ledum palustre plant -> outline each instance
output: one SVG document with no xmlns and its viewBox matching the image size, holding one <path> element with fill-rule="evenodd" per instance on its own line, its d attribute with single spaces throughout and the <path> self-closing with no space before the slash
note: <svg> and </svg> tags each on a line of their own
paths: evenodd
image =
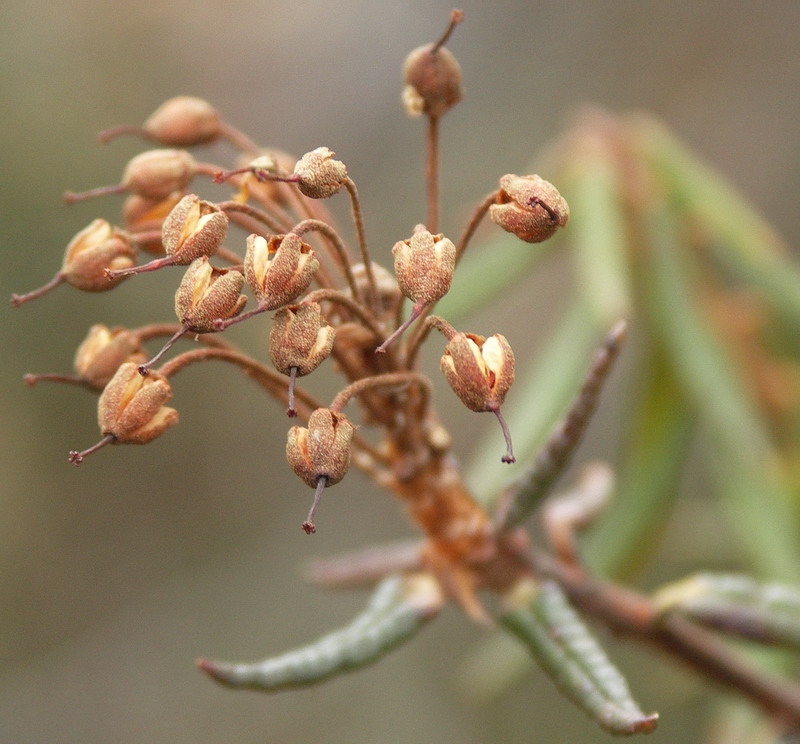
<svg viewBox="0 0 800 744">
<path fill-rule="evenodd" d="M 790 656 L 767 669 L 730 640 L 800 649 L 800 590 L 790 586 L 800 565 L 797 512 L 800 273 L 785 257 L 779 239 L 747 206 L 657 124 L 641 115 L 617 118 L 591 111 L 550 151 L 545 176 L 501 174 L 458 233 L 439 232 L 439 121 L 462 97 L 461 68 L 445 44 L 463 15 L 455 10 L 441 40 L 414 50 L 403 65 L 405 111 L 426 121 L 425 215 L 409 215 L 410 230 L 392 248 L 394 272 L 373 261 L 356 183 L 332 150 L 317 146 L 299 158 L 255 144 L 203 100 L 184 96 L 168 100 L 141 126 L 104 131 L 102 140 L 135 133 L 158 146 L 130 160 L 119 185 L 66 196 L 68 203 L 113 192 L 126 194 L 120 228 L 98 218 L 70 241 L 61 267 L 43 288 L 11 299 L 17 307 L 64 283 L 89 292 L 108 291 L 137 274 L 159 269 L 176 272 L 176 320 L 132 328 L 93 326 L 75 354 L 75 375 L 26 375 L 29 385 L 48 379 L 78 384 L 98 394 L 99 442 L 68 457 L 76 465 L 107 445 L 151 443 L 179 421 L 169 404 L 178 372 L 197 362 L 226 362 L 242 372 L 299 423 L 288 428 L 285 459 L 307 488 L 312 507 L 298 523 L 309 536 L 325 526 L 316 509 L 336 508 L 326 489 L 347 487 L 348 467 L 359 468 L 398 500 L 422 536 L 409 542 L 373 547 L 315 563 L 309 577 L 323 587 L 375 586 L 367 608 L 349 624 L 303 647 L 252 664 L 199 660 L 199 669 L 226 686 L 271 691 L 308 685 L 372 663 L 411 638 L 449 602 L 460 606 L 480 627 L 501 629 L 517 640 L 569 699 L 611 734 L 648 733 L 657 726 L 656 700 L 642 708 L 587 624 L 587 620 L 660 651 L 752 701 L 778 733 L 800 726 L 800 687 L 784 675 Z M 742 550 L 735 572 L 702 572 L 645 594 L 621 583 L 645 565 L 676 499 L 690 444 L 699 439 L 717 498 Z M 499 331 L 480 336 L 463 319 L 519 282 L 547 252 L 569 251 L 578 276 L 560 326 L 535 365 L 517 364 L 510 343 Z M 604 383 L 629 334 L 636 340 L 624 447 L 618 465 L 590 462 L 565 486 L 559 485 L 596 407 Z M 421 345 L 439 345 L 442 373 L 452 391 L 471 412 L 494 414 L 498 424 L 463 473 L 435 400 L 451 393 L 419 370 Z M 225 328 L 251 318 L 262 325 L 264 342 L 252 355 L 225 340 Z M 186 149 L 225 140 L 241 153 L 236 164 L 201 163 Z M 349 200 L 353 225 L 351 237 L 337 229 L 326 205 L 329 198 Z M 339 374 L 342 389 L 328 403 L 312 393 L 314 377 Z M 206 178 L 222 195 L 212 202 L 192 193 L 192 184 Z M 496 224 L 479 248 L 472 245 L 484 221 Z M 527 528 L 534 517 L 540 525 L 535 539 Z M 503 404 L 519 370 L 515 396 Z"/>
</svg>

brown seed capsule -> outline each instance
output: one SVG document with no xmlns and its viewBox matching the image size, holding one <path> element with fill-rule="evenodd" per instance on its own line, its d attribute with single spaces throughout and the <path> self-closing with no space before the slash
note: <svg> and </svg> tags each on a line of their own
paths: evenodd
<svg viewBox="0 0 800 744">
<path fill-rule="evenodd" d="M 187 265 L 201 256 L 211 256 L 215 254 L 225 238 L 228 225 L 228 216 L 213 204 L 199 199 L 195 194 L 189 194 L 180 199 L 163 222 L 162 231 L 162 240 L 167 256 L 171 257 L 174 264 Z"/>
<path fill-rule="evenodd" d="M 21 295 L 11 294 L 11 306 L 18 307 L 48 293 L 64 282 L 84 291 L 99 292 L 113 288 L 123 279 L 124 275 L 109 280 L 107 272 L 117 270 L 128 270 L 134 265 L 135 252 L 126 233 L 114 228 L 105 220 L 97 219 L 73 237 L 66 249 L 61 269 L 44 285 L 30 292 Z"/>
<path fill-rule="evenodd" d="M 119 284 L 121 278 L 110 280 L 105 273 L 106 269 L 117 270 L 128 269 L 134 265 L 136 254 L 126 234 L 103 219 L 96 219 L 74 237 L 67 247 L 61 271 L 66 281 L 73 286 L 84 291 L 98 292 L 108 290 Z"/>
<path fill-rule="evenodd" d="M 319 268 L 319 262 L 312 248 L 295 233 L 290 233 L 284 236 L 272 236 L 268 239 L 258 235 L 248 236 L 244 268 L 246 281 L 264 309 L 271 310 L 277 309 L 291 303 L 307 289 Z"/>
<path fill-rule="evenodd" d="M 153 139 L 166 146 L 175 147 L 187 147 L 211 143 L 220 136 L 220 115 L 206 100 L 189 96 L 177 96 L 166 101 L 147 119 L 143 126 L 144 132 Z"/>
<path fill-rule="evenodd" d="M 445 47 L 428 44 L 413 50 L 406 58 L 403 68 L 403 75 L 405 86 L 403 93 L 404 108 L 409 116 L 419 116 L 423 114 L 437 118 L 461 100 L 463 96 L 462 75 L 460 66 L 453 54 Z"/>
<path fill-rule="evenodd" d="M 397 242 L 392 249 L 396 277 L 403 295 L 410 299 L 428 304 L 438 300 L 448 292 L 455 268 L 456 249 L 453 243 L 441 234 L 433 235 L 422 226 L 418 226 L 410 239 Z"/>
<path fill-rule="evenodd" d="M 307 519 L 302 526 L 309 535 L 314 532 L 313 516 L 323 489 L 339 482 L 347 472 L 350 463 L 352 438 L 355 428 L 343 414 L 328 408 L 319 408 L 312 412 L 308 422 L 308 428 L 296 426 L 291 428 L 288 434 L 286 452 L 288 462 L 295 473 L 308 485 L 316 491 L 315 498 Z"/>
<path fill-rule="evenodd" d="M 335 485 L 342 479 L 349 468 L 351 451 L 351 442 L 355 428 L 349 421 L 345 415 L 327 408 L 319 408 L 312 412 L 308 422 L 308 428 L 295 426 L 290 429 L 287 441 L 287 459 L 294 472 L 310 487 L 315 488 L 320 477 L 327 477 L 327 486 Z"/>
<path fill-rule="evenodd" d="M 558 228 L 565 226 L 569 219 L 569 208 L 566 201 L 552 184 L 537 175 L 521 176 L 510 174 L 501 177 L 496 203 L 490 206 L 489 211 L 490 217 L 497 225 L 526 242 L 533 243 L 541 242 L 552 236 Z"/>
<path fill-rule="evenodd" d="M 216 269 L 210 265 L 209 260 L 205 255 L 194 260 L 189 266 L 175 295 L 175 311 L 180 322 L 191 332 L 199 333 L 214 332 L 214 320 L 234 317 L 240 313 L 247 301 L 246 297 L 240 294 L 244 284 L 244 277 L 240 271 L 225 269 Z"/>
<path fill-rule="evenodd" d="M 167 379 L 155 372 L 151 372 L 147 377 L 140 376 L 136 363 L 126 363 L 121 366 L 105 388 L 98 401 L 98 422 L 103 436 L 110 436 L 119 443 L 143 444 L 151 441 L 178 422 L 178 412 L 164 405 L 171 400 L 172 392 Z"/>
<path fill-rule="evenodd" d="M 121 327 L 110 329 L 100 323 L 91 327 L 87 336 L 77 349 L 74 361 L 74 367 L 78 376 L 96 390 L 102 390 L 112 378 L 122 364 L 128 362 L 139 364 L 145 361 L 146 357 L 142 350 L 139 338 L 129 330 Z"/>
<path fill-rule="evenodd" d="M 327 198 L 337 193 L 347 180 L 348 176 L 344 163 L 333 159 L 335 153 L 326 147 L 320 147 L 307 153 L 295 164 L 294 172 L 299 190 L 307 197 L 315 199 Z"/>
<path fill-rule="evenodd" d="M 122 185 L 127 191 L 155 201 L 166 199 L 174 191 L 185 191 L 196 171 L 196 160 L 185 150 L 164 149 L 145 151 L 130 160 L 123 175 Z"/>
<path fill-rule="evenodd" d="M 123 222 L 125 229 L 131 233 L 160 233 L 150 239 L 142 240 L 136 237 L 136 246 L 150 253 L 160 255 L 164 255 L 164 248 L 160 232 L 165 219 L 184 195 L 182 192 L 175 192 L 165 199 L 156 201 L 133 194 L 126 199 L 123 208 Z"/>
<path fill-rule="evenodd" d="M 514 379 L 515 361 L 513 351 L 504 336 L 496 334 L 486 339 L 481 336 L 459 332 L 450 338 L 440 362 L 440 367 L 452 389 L 470 410 L 478 412 L 491 412 L 495 414 L 501 427 L 506 442 L 507 452 L 501 459 L 507 463 L 515 462 L 510 434 L 500 408 Z"/>
<path fill-rule="evenodd" d="M 453 243 L 441 234 L 433 236 L 423 225 L 418 225 L 410 239 L 396 243 L 392 250 L 394 256 L 395 272 L 402 294 L 415 301 L 408 319 L 377 347 L 376 352 L 381 353 L 394 343 L 423 312 L 427 306 L 444 296 L 449 289 L 455 268 L 456 249 Z"/>
<path fill-rule="evenodd" d="M 512 349 L 504 336 L 496 334 L 487 338 L 477 335 L 459 332 L 448 342 L 443 356 L 440 361 L 440 367 L 452 389 L 469 409 L 478 412 L 493 411 L 502 404 L 507 392 L 514 380 L 515 359 Z"/>
<path fill-rule="evenodd" d="M 378 299 L 381 309 L 386 312 L 394 311 L 402 296 L 397 280 L 392 272 L 375 262 L 371 262 L 372 273 L 377 287 Z M 365 263 L 360 262 L 352 265 L 352 272 L 356 287 L 362 297 L 368 296 L 369 287 Z"/>
<path fill-rule="evenodd" d="M 274 365 L 282 374 L 289 375 L 293 367 L 298 377 L 307 375 L 319 366 L 329 355 L 333 346 L 335 331 L 322 316 L 319 304 L 311 302 L 283 308 L 274 317 L 269 339 L 269 353 Z"/>
</svg>

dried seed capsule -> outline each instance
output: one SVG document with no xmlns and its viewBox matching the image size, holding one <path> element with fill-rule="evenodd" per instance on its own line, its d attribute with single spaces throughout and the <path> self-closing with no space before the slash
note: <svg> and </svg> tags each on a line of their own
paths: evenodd
<svg viewBox="0 0 800 744">
<path fill-rule="evenodd" d="M 418 226 L 411 238 L 396 243 L 392 249 L 396 277 L 403 295 L 414 301 L 429 304 L 442 298 L 449 290 L 455 267 L 456 250 L 454 244 L 442 234 L 433 235 L 422 226 Z"/>
<path fill-rule="evenodd" d="M 228 269 L 217 269 L 211 266 L 207 257 L 203 256 L 194 260 L 187 269 L 175 296 L 175 309 L 177 317 L 184 327 L 192 332 L 199 333 L 214 332 L 214 319 L 225 319 L 239 315 L 248 299 L 240 294 L 244 284 L 244 278 L 241 272 Z"/>
<path fill-rule="evenodd" d="M 299 190 L 307 197 L 315 199 L 321 199 L 330 197 L 336 193 L 349 178 L 344 163 L 333 159 L 335 153 L 326 147 L 320 147 L 303 155 L 293 168 Z"/>
<path fill-rule="evenodd" d="M 315 498 L 307 518 L 302 526 L 308 535 L 316 530 L 312 519 L 323 489 L 339 482 L 347 472 L 350 462 L 352 437 L 355 429 L 344 414 L 328 408 L 320 408 L 311 413 L 308 423 L 308 428 L 296 426 L 291 428 L 288 435 L 286 452 L 288 461 L 292 469 L 306 484 L 315 489 Z"/>
<path fill-rule="evenodd" d="M 428 44 L 413 50 L 406 58 L 403 68 L 403 77 L 405 85 L 403 96 L 404 108 L 409 116 L 418 116 L 425 114 L 431 117 L 438 118 L 463 98 L 462 74 L 460 66 L 453 54 L 445 47 Z"/>
<path fill-rule="evenodd" d="M 298 376 L 304 376 L 313 371 L 329 355 L 333 345 L 335 331 L 322 316 L 319 304 L 311 302 L 284 308 L 274 315 L 272 328 L 269 339 L 269 351 L 271 359 L 277 370 L 284 374 L 289 375 L 291 369 L 295 367 Z"/>
<path fill-rule="evenodd" d="M 486 339 L 482 336 L 458 332 L 448 343 L 440 363 L 440 367 L 452 389 L 469 409 L 478 412 L 491 411 L 499 407 L 503 402 L 507 392 L 513 382 L 515 362 L 513 351 L 504 336 L 496 334 Z"/>
<path fill-rule="evenodd" d="M 134 265 L 136 254 L 126 233 L 111 226 L 106 220 L 96 219 L 91 224 L 75 235 L 66 248 L 61 270 L 56 273 L 48 283 L 37 289 L 22 295 L 12 294 L 11 304 L 16 307 L 46 294 L 62 283 L 66 282 L 83 291 L 98 292 L 111 289 L 123 279 L 124 274 L 109 280 L 107 271 L 127 270 Z"/>
<path fill-rule="evenodd" d="M 456 249 L 453 243 L 441 234 L 433 236 L 423 225 L 418 225 L 410 239 L 396 243 L 392 250 L 395 260 L 395 274 L 403 295 L 416 302 L 408 319 L 401 325 L 375 350 L 379 353 L 384 352 L 420 316 L 427 306 L 444 296 L 449 289 L 455 268 Z"/>
<path fill-rule="evenodd" d="M 161 256 L 165 253 L 161 233 L 163 223 L 172 210 L 185 194 L 181 192 L 176 192 L 161 200 L 152 200 L 133 194 L 126 199 L 123 208 L 123 222 L 125 229 L 131 233 L 148 234 L 152 233 L 154 237 L 144 240 L 135 234 L 136 246 L 150 253 Z"/>
<path fill-rule="evenodd" d="M 139 135 L 158 142 L 163 145 L 175 147 L 187 147 L 211 143 L 221 135 L 221 123 L 219 113 L 206 101 L 197 97 L 185 96 L 177 96 L 166 101 L 149 117 L 142 126 L 120 126 L 99 133 L 100 142 L 107 142 L 121 135 L 130 134 Z"/>
<path fill-rule="evenodd" d="M 119 327 L 111 329 L 100 323 L 91 327 L 87 336 L 76 351 L 74 365 L 77 375 L 94 389 L 101 390 L 106 386 L 123 363 L 130 362 L 138 364 L 146 360 L 138 336 L 127 329 Z"/>
<path fill-rule="evenodd" d="M 206 100 L 190 96 L 178 96 L 165 101 L 144 123 L 143 130 L 148 136 L 164 145 L 174 147 L 187 147 L 211 143 L 220 136 L 220 115 Z"/>
<path fill-rule="evenodd" d="M 372 273 L 377 287 L 378 299 L 381 308 L 385 313 L 394 311 L 402 296 L 397 280 L 390 271 L 373 261 L 371 263 Z M 367 295 L 369 290 L 368 279 L 365 264 L 361 262 L 352 265 L 352 272 L 356 287 L 362 297 Z"/>
<path fill-rule="evenodd" d="M 513 351 L 504 336 L 496 334 L 486 339 L 481 336 L 459 332 L 450 338 L 440 362 L 440 367 L 452 389 L 469 409 L 476 412 L 493 412 L 501 425 L 508 451 L 501 461 L 511 463 L 515 462 L 510 434 L 500 411 L 500 407 L 514 379 L 515 361 Z"/>
<path fill-rule="evenodd" d="M 317 303 L 312 302 L 284 308 L 275 315 L 269 339 L 269 352 L 273 363 L 278 371 L 290 377 L 287 415 L 292 416 L 296 415 L 294 400 L 294 383 L 295 377 L 307 375 L 315 369 L 330 355 L 334 341 L 335 331 L 321 315 L 321 308 Z"/>
<path fill-rule="evenodd" d="M 201 199 L 193 194 L 189 194 L 180 199 L 163 222 L 162 231 L 162 240 L 167 256 L 171 257 L 174 264 L 187 265 L 201 256 L 211 256 L 215 254 L 225 238 L 228 225 L 228 216 L 215 205 Z"/>
<path fill-rule="evenodd" d="M 319 262 L 312 248 L 295 233 L 290 233 L 284 236 L 272 236 L 268 239 L 254 234 L 247 238 L 247 250 L 244 263 L 245 280 L 265 310 L 277 309 L 292 302 L 307 289 L 314 277 L 319 266 Z"/>
<path fill-rule="evenodd" d="M 121 185 L 129 192 L 157 201 L 165 199 L 175 191 L 185 191 L 196 171 L 196 160 L 185 150 L 166 149 L 145 151 L 130 160 L 124 172 Z"/>
<path fill-rule="evenodd" d="M 106 277 L 105 269 L 117 270 L 129 268 L 134 265 L 135 253 L 126 234 L 111 225 L 105 220 L 97 219 L 74 237 L 67 247 L 61 271 L 69 284 L 81 290 L 98 292 L 107 290 L 118 284 L 119 280 L 111 281 Z"/>
<path fill-rule="evenodd" d="M 136 363 L 125 363 L 118 370 L 101 394 L 98 404 L 98 422 L 103 436 L 111 436 L 117 442 L 122 443 L 143 444 L 151 441 L 178 422 L 178 412 L 164 405 L 173 398 L 168 379 L 152 371 L 147 377 L 140 376 Z"/>
<path fill-rule="evenodd" d="M 507 174 L 501 178 L 496 203 L 490 206 L 489 211 L 490 217 L 497 225 L 526 242 L 533 243 L 541 242 L 552 236 L 559 227 L 564 227 L 569 219 L 569 207 L 566 201 L 552 184 L 537 175 L 521 176 Z"/>
</svg>

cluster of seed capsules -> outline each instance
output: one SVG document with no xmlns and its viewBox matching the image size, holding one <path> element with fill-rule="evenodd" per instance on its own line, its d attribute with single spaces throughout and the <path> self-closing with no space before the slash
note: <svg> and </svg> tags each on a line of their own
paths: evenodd
<svg viewBox="0 0 800 744">
<path fill-rule="evenodd" d="M 278 152 L 264 151 L 222 119 L 205 100 L 183 96 L 166 101 L 141 127 L 122 127 L 100 134 L 103 142 L 126 133 L 137 133 L 165 148 L 146 151 L 129 161 L 119 185 L 64 196 L 69 203 L 110 193 L 126 193 L 121 228 L 99 218 L 71 239 L 60 270 L 46 286 L 27 294 L 11 296 L 17 307 L 64 283 L 88 292 L 108 291 L 133 275 L 170 266 L 187 267 L 174 297 L 178 325 L 160 324 L 133 330 L 94 325 L 75 355 L 76 376 L 27 375 L 29 384 L 42 379 L 71 380 L 101 391 L 97 411 L 102 440 L 87 450 L 69 453 L 75 465 L 104 444 L 148 443 L 178 422 L 178 413 L 167 405 L 172 397 L 169 378 L 189 362 L 217 358 L 240 365 L 277 397 L 285 399 L 290 417 L 300 410 L 308 425 L 290 428 L 286 454 L 293 471 L 316 492 L 315 507 L 324 488 L 338 483 L 348 470 L 356 427 L 341 410 L 352 396 L 365 394 L 385 403 L 399 387 L 427 384 L 414 369 L 417 349 L 431 328 L 440 331 L 448 341 L 440 365 L 449 385 L 471 411 L 495 413 L 502 426 L 507 446 L 503 462 L 514 462 L 511 440 L 499 409 L 514 378 L 514 356 L 508 341 L 500 334 L 485 337 L 458 331 L 443 319 L 429 314 L 436 302 L 448 292 L 456 266 L 483 215 L 526 242 L 541 242 L 567 223 L 569 207 L 553 185 L 537 176 L 503 175 L 498 188 L 481 203 L 457 243 L 425 225 L 417 225 L 411 236 L 393 245 L 394 276 L 370 259 L 357 190 L 344 165 L 327 147 L 318 147 L 296 160 Z M 404 102 L 409 114 L 425 114 L 433 122 L 461 98 L 460 66 L 445 48 L 428 46 L 413 51 L 406 62 Z M 268 341 L 273 371 L 245 356 L 216 335 L 234 323 L 267 311 L 276 311 Z M 296 402 L 295 379 L 310 374 L 332 353 L 349 384 L 330 406 L 312 406 L 309 394 Z M 342 240 L 322 202 L 345 189 L 350 196 L 359 256 Z M 225 139 L 241 151 L 239 167 L 227 171 L 197 160 L 186 148 Z M 235 194 L 226 201 L 210 202 L 191 192 L 191 182 L 199 176 L 235 187 Z M 157 369 L 156 365 L 179 338 L 196 335 L 203 348 L 179 355 Z M 224 246 L 231 221 L 249 232 L 244 257 Z M 160 352 L 148 360 L 142 343 L 157 336 L 170 337 Z M 255 298 L 257 307 L 245 313 L 245 284 Z M 314 532 L 314 506 L 302 528 Z M 414 305 L 403 323 L 403 297 Z M 374 413 L 371 420 L 391 428 L 391 421 Z M 275 371 L 290 381 L 279 391 Z M 151 262 L 136 264 L 140 254 L 154 254 Z M 403 334 L 416 321 L 414 333 Z"/>
</svg>

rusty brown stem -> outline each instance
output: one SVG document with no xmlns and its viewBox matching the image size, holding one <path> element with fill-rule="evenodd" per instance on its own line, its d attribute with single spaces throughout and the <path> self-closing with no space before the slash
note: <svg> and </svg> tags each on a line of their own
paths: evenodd
<svg viewBox="0 0 800 744">
<path fill-rule="evenodd" d="M 438 233 L 439 213 L 439 117 L 429 115 L 427 119 L 426 138 L 426 159 L 425 174 L 427 201 L 426 224 L 427 229 L 434 234 Z"/>
<path fill-rule="evenodd" d="M 368 286 L 368 303 L 376 317 L 380 317 L 379 295 L 366 240 L 363 216 L 356 186 L 354 181 L 348 177 L 344 184 L 350 197 L 352 210 L 352 216 L 356 229 L 361 259 L 364 265 Z"/>
<path fill-rule="evenodd" d="M 346 247 L 337 232 L 328 224 L 322 221 L 314 219 L 306 219 L 294 226 L 290 231 L 300 236 L 312 231 L 320 233 L 325 239 L 326 244 L 333 248 L 334 258 L 344 275 L 353 297 L 359 302 L 363 302 L 363 298 L 356 284 L 352 269 L 352 260 Z"/>
<path fill-rule="evenodd" d="M 330 408 L 335 411 L 341 411 L 350 399 L 366 390 L 382 387 L 397 387 L 417 383 L 423 392 L 424 398 L 421 404 L 421 409 L 425 410 L 428 401 L 430 390 L 430 381 L 424 374 L 410 371 L 381 374 L 362 379 L 352 383 L 338 393 L 331 403 Z"/>
</svg>

